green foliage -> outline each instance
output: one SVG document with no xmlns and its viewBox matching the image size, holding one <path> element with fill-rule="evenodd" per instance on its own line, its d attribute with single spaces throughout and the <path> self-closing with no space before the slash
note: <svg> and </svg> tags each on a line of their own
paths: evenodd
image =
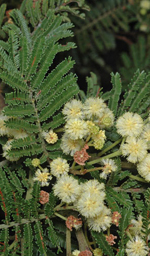
<svg viewBox="0 0 150 256">
<path fill-rule="evenodd" d="M 5 17 L 6 4 L 0 6 L 0 39 L 0 91 L 4 85 L 5 99 L 5 105 L 0 116 L 0 142 L 3 150 L 2 157 L 7 158 L 0 163 L 0 201 L 2 216 L 0 223 L 0 255 L 5 256 L 16 255 L 32 256 L 64 254 L 69 255 L 76 249 L 101 249 L 103 255 L 114 256 L 125 256 L 126 245 L 129 239 L 134 236 L 131 222 L 132 218 L 138 220 L 138 216 L 142 216 L 142 231 L 138 231 L 145 242 L 148 238 L 149 232 L 150 192 L 147 181 L 139 175 L 136 165 L 126 161 L 120 147 L 127 140 L 117 133 L 116 124 L 117 118 L 127 111 L 140 114 L 143 118 L 145 123 L 149 123 L 150 91 L 150 74 L 148 70 L 149 62 L 148 37 L 139 36 L 137 43 L 131 45 L 129 53 L 122 54 L 123 63 L 124 67 L 120 68 L 121 75 L 116 71 L 111 72 L 111 82 L 112 88 L 107 92 L 104 84 L 103 89 L 99 84 L 101 78 L 91 71 L 86 79 L 88 89 L 83 92 L 77 85 L 78 78 L 73 69 L 75 62 L 68 54 L 70 50 L 77 63 L 76 70 L 84 64 L 80 74 L 85 74 L 88 69 L 84 65 L 90 62 L 94 63 L 92 71 L 104 67 L 107 74 L 111 70 L 104 60 L 104 54 L 117 48 L 116 38 L 121 38 L 120 33 L 127 35 L 134 28 L 139 29 L 141 23 L 139 13 L 140 3 L 123 0 L 93 1 L 95 7 L 91 4 L 91 12 L 86 13 L 87 17 L 84 21 L 84 11 L 89 9 L 84 0 L 73 1 L 65 0 L 23 0 L 20 9 L 13 9 L 10 13 L 10 19 Z M 79 136 L 79 140 L 72 140 L 73 128 L 68 137 L 68 141 L 75 147 L 77 142 L 76 154 L 65 154 L 62 148 L 62 138 L 66 128 L 65 124 L 67 119 L 62 112 L 64 105 L 72 99 L 82 100 L 83 106 L 88 97 L 101 98 L 107 103 L 101 107 L 109 113 L 102 110 L 97 118 L 95 113 L 89 119 L 83 112 L 85 128 L 89 120 L 97 125 L 92 127 L 98 129 L 100 133 L 89 131 L 87 136 Z M 67 183 L 63 183 L 61 190 L 54 186 L 63 176 L 57 177 L 58 169 L 63 172 L 63 164 L 52 170 L 51 162 L 59 157 L 68 161 L 69 171 L 65 166 L 65 170 L 79 185 L 81 194 L 76 197 L 69 203 L 62 199 L 64 193 L 69 194 L 71 190 Z M 77 202 L 84 192 L 87 198 L 90 194 L 91 198 L 86 203 L 94 212 L 95 202 L 90 201 L 94 192 L 96 202 L 102 210 L 90 217 L 90 209 L 85 215 L 81 213 Z M 98 182 L 98 185 L 89 188 L 87 192 L 82 191 L 82 187 L 87 181 Z M 109 242 L 108 236 L 112 234 L 119 234 L 115 246 Z M 95 221 L 95 217 L 99 219 L 95 226 L 101 225 L 98 232 L 94 231 L 94 227 L 90 226 L 89 221 Z M 94 140 L 97 141 L 104 138 L 104 144 L 99 151 L 94 145 Z M 114 168 L 110 165 L 101 162 L 112 158 L 114 162 Z M 51 132 L 55 132 L 50 139 L 50 143 L 46 136 Z M 114 114 L 114 124 L 107 125 Z M 119 215 L 118 219 L 113 221 L 115 211 Z M 53 143 L 54 136 L 58 136 L 58 140 Z M 84 155 L 89 159 L 82 163 Z M 102 132 L 102 138 L 95 137 Z M 77 219 L 71 222 L 68 217 Z M 103 117 L 107 124 L 103 126 Z M 104 171 L 106 177 L 101 177 Z M 74 40 L 78 45 L 78 51 Z M 45 183 L 48 179 L 49 183 Z"/>
<path fill-rule="evenodd" d="M 41 24 L 42 34 L 36 34 L 36 29 L 33 33 L 33 39 L 32 39 L 28 25 L 23 16 L 19 10 L 13 10 L 11 14 L 14 24 L 10 26 L 8 43 L 9 47 L 9 54 L 1 45 L 1 57 L 3 60 L 2 68 L 5 70 L 0 74 L 0 78 L 11 87 L 15 91 L 6 94 L 6 101 L 8 105 L 4 111 L 5 115 L 12 117 L 8 120 L 6 125 L 10 128 L 21 129 L 22 127 L 27 134 L 34 134 L 33 138 L 29 137 L 23 141 L 24 140 L 18 140 L 12 144 L 12 149 L 9 155 L 13 157 L 15 155 L 19 157 L 30 155 L 39 154 L 43 151 L 39 143 L 43 140 L 41 136 L 43 126 L 46 130 L 50 128 L 55 128 L 59 126 L 64 122 L 62 118 L 58 120 L 57 115 L 53 117 L 58 110 L 71 98 L 79 91 L 76 82 L 76 78 L 72 73 L 68 74 L 69 70 L 73 67 L 74 62 L 69 58 L 64 60 L 58 65 L 51 68 L 56 55 L 60 52 L 68 50 L 74 46 L 73 42 L 65 45 L 60 44 L 59 40 L 73 35 L 69 29 L 72 27 L 72 23 L 67 23 L 61 24 L 63 20 L 59 17 L 54 15 L 52 10 L 48 11 L 49 16 L 44 18 Z M 46 21 L 50 23 L 43 27 Z M 49 68 L 52 71 L 47 75 Z M 17 29 L 19 29 L 19 34 L 16 33 Z M 57 124 L 54 122 L 57 118 Z M 46 124 L 42 122 L 46 120 Z M 50 13 L 52 13 L 52 19 Z M 48 151 L 51 150 L 47 148 Z"/>
<path fill-rule="evenodd" d="M 114 254 L 112 249 L 110 245 L 108 245 L 108 244 L 105 237 L 102 233 L 98 233 L 93 231 L 92 232 L 91 231 L 92 235 L 96 241 L 100 249 L 101 247 L 102 251 L 103 249 L 104 255 L 111 255 L 113 256 Z"/>
</svg>

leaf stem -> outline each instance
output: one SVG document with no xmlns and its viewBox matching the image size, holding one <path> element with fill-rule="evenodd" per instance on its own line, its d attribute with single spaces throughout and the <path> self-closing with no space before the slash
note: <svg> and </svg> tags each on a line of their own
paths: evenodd
<svg viewBox="0 0 150 256">
<path fill-rule="evenodd" d="M 148 183 L 146 180 L 140 177 L 134 175 L 130 175 L 129 177 L 134 180 L 140 181 L 146 183 Z"/>
<path fill-rule="evenodd" d="M 98 156 L 101 156 L 108 151 L 114 147 L 122 141 L 122 138 L 120 138 L 120 139 L 116 141 L 112 144 L 103 150 L 99 153 L 98 152 Z"/>
<path fill-rule="evenodd" d="M 120 149 L 108 155 L 94 160 L 86 163 L 89 165 L 91 165 L 101 162 L 103 158 L 104 159 L 111 158 L 119 156 L 122 154 Z"/>
</svg>

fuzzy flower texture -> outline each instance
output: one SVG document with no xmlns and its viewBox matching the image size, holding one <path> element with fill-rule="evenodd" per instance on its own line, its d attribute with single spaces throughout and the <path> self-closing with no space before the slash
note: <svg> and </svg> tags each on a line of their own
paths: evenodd
<svg viewBox="0 0 150 256">
<path fill-rule="evenodd" d="M 79 100 L 74 99 L 64 105 L 62 112 L 66 121 L 64 129 L 64 134 L 61 140 L 61 148 L 65 154 L 73 156 L 78 151 L 82 150 L 86 142 L 87 137 L 93 147 L 98 150 L 103 148 L 106 138 L 104 129 L 109 129 L 114 123 L 114 117 L 113 113 L 107 106 L 102 99 L 98 98 L 90 97 L 83 103 Z"/>
</svg>

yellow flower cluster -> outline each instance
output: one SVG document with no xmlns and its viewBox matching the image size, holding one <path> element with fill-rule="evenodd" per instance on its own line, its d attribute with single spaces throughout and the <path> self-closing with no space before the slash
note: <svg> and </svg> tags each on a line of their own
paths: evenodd
<svg viewBox="0 0 150 256">
<path fill-rule="evenodd" d="M 108 129 L 113 125 L 114 121 L 114 116 L 112 112 L 106 105 L 102 99 L 98 98 L 90 97 L 83 104 L 81 101 L 74 99 L 70 102 L 66 103 L 62 111 L 66 120 L 65 131 L 64 135 L 62 137 L 61 148 L 65 154 L 69 154 L 73 156 L 75 152 L 81 150 L 87 139 L 92 147 L 93 145 L 95 149 L 102 149 L 105 143 L 106 138 L 104 129 Z"/>
</svg>

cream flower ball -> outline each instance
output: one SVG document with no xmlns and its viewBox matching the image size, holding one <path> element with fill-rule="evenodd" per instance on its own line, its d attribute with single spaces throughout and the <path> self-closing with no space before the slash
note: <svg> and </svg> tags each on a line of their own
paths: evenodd
<svg viewBox="0 0 150 256">
<path fill-rule="evenodd" d="M 80 197 L 76 203 L 75 205 L 80 213 L 87 218 L 92 218 L 98 215 L 103 209 L 103 205 L 104 207 L 103 201 L 105 197 L 105 193 L 103 191 L 96 194 L 92 194 L 88 192 L 86 192 L 82 193 Z"/>
<path fill-rule="evenodd" d="M 144 124 L 143 125 L 143 120 L 140 115 L 136 114 L 138 113 L 126 112 L 125 114 L 119 117 L 116 123 L 117 132 L 124 137 L 131 136 L 137 137 L 142 131 Z"/>
<path fill-rule="evenodd" d="M 65 174 L 69 172 L 69 164 L 68 164 L 66 159 L 63 159 L 59 157 L 55 159 L 50 163 L 51 171 L 52 175 L 53 175 L 58 178 L 61 176 L 59 175 Z"/>
<path fill-rule="evenodd" d="M 76 153 L 74 152 L 81 150 L 82 146 L 80 145 L 83 145 L 84 141 L 83 143 L 82 139 L 79 139 L 75 140 L 71 139 L 69 135 L 65 133 L 64 134 L 62 137 L 60 146 L 63 152 L 63 153 L 68 154 L 70 154 L 72 156 Z"/>
<path fill-rule="evenodd" d="M 147 144 L 145 140 L 139 138 L 131 137 L 127 137 L 126 141 L 127 142 L 123 144 L 120 149 L 121 149 L 122 153 L 123 156 L 127 156 L 127 160 L 130 162 L 135 163 L 139 162 L 143 160 L 147 153 Z"/>
<path fill-rule="evenodd" d="M 147 181 L 150 182 L 150 154 L 147 154 L 147 155 L 137 166 L 138 173 Z"/>
<path fill-rule="evenodd" d="M 83 112 L 82 110 L 83 106 L 81 101 L 74 99 L 72 101 L 68 102 L 65 104 L 63 109 L 62 112 L 64 115 L 66 120 L 77 118 L 82 119 L 83 117 Z"/>
<path fill-rule="evenodd" d="M 105 110 L 106 106 L 106 105 L 103 100 L 103 99 L 91 97 L 89 98 L 85 101 L 85 102 L 83 106 L 83 112 L 86 118 L 91 119 L 89 118 L 96 117 L 100 117 L 98 118 L 102 117 L 103 114 Z"/>
<path fill-rule="evenodd" d="M 68 121 L 65 126 L 65 130 L 66 134 L 68 134 L 69 135 L 71 139 L 75 140 L 85 138 L 83 137 L 87 136 L 88 132 L 88 128 L 87 124 L 84 120 L 76 119 L 72 119 L 68 120 Z"/>
<path fill-rule="evenodd" d="M 148 247 L 146 245 L 145 241 L 138 236 L 136 236 L 132 239 L 134 240 L 129 240 L 126 245 L 126 250 L 127 256 L 146 256 L 148 253 Z"/>
<path fill-rule="evenodd" d="M 62 200 L 62 202 L 68 203 L 72 203 L 76 201 L 80 194 L 81 189 L 80 185 L 79 185 L 77 180 L 71 176 L 67 175 L 62 175 L 57 181 L 55 185 L 53 187 L 54 193 L 58 198 Z"/>
<path fill-rule="evenodd" d="M 95 231 L 99 232 L 107 230 L 110 227 L 111 223 L 111 210 L 105 206 L 103 206 L 103 209 L 96 217 L 92 218 L 88 218 L 87 221 L 89 228 Z"/>
</svg>

